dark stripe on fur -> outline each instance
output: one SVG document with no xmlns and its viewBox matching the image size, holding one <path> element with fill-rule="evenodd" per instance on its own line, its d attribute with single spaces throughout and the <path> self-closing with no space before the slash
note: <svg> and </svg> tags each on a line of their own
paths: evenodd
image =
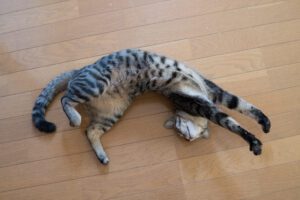
<svg viewBox="0 0 300 200">
<path fill-rule="evenodd" d="M 135 53 L 132 54 L 136 62 L 138 62 L 138 55 Z"/>
<path fill-rule="evenodd" d="M 178 63 L 175 59 L 174 61 L 174 66 L 177 67 L 178 67 Z"/>
<path fill-rule="evenodd" d="M 146 51 L 144 51 L 143 58 L 145 62 L 147 62 L 148 52 Z"/>
<path fill-rule="evenodd" d="M 235 109 L 238 105 L 239 100 L 238 99 L 237 97 L 233 95 L 232 97 L 231 95 L 231 99 L 227 101 L 228 108 L 233 109 Z"/>
<path fill-rule="evenodd" d="M 161 69 L 159 71 L 159 77 L 162 77 L 164 71 L 165 70 Z"/>
<path fill-rule="evenodd" d="M 126 57 L 126 67 L 129 68 L 130 66 L 130 59 L 127 55 Z"/>
<path fill-rule="evenodd" d="M 161 58 L 160 59 L 162 64 L 165 64 L 166 58 L 165 56 L 161 56 Z"/>
<path fill-rule="evenodd" d="M 154 63 L 154 61 L 153 57 L 149 54 L 148 56 L 151 63 Z"/>
<path fill-rule="evenodd" d="M 61 91 L 66 89 L 68 82 L 72 77 L 73 75 L 79 73 L 77 72 L 79 71 L 75 70 L 73 71 L 67 72 L 60 75 L 56 77 L 51 81 L 48 84 L 43 90 L 37 99 L 34 106 L 33 105 L 32 116 L 32 121 L 35 127 L 39 130 L 43 132 L 50 133 L 55 131 L 57 127 L 53 123 L 46 121 L 45 116 L 45 111 L 47 107 L 51 102 L 56 95 Z"/>
<path fill-rule="evenodd" d="M 216 122 L 220 125 L 222 126 L 223 125 L 222 122 L 224 119 L 228 117 L 228 115 L 224 113 L 220 112 L 219 112 L 217 113 L 216 113 L 214 117 L 215 117 L 215 122 Z"/>
</svg>

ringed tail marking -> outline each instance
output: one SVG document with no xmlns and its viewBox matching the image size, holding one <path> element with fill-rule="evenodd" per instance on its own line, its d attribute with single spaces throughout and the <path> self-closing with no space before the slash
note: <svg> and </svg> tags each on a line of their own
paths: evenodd
<svg viewBox="0 0 300 200">
<path fill-rule="evenodd" d="M 57 76 L 52 80 L 50 81 L 46 87 L 45 87 L 37 98 L 34 105 L 32 112 L 32 120 L 35 127 L 39 130 L 43 132 L 50 133 L 55 131 L 56 127 L 54 123 L 50 122 L 48 122 L 45 118 L 45 114 L 47 107 L 53 100 L 57 94 L 66 89 L 69 81 L 76 72 L 76 70 L 66 72 Z"/>
</svg>

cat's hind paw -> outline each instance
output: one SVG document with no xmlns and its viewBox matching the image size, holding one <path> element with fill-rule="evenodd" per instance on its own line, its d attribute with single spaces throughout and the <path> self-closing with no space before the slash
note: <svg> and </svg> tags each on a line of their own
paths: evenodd
<svg viewBox="0 0 300 200">
<path fill-rule="evenodd" d="M 252 151 L 254 155 L 260 155 L 262 151 L 262 143 L 257 139 L 253 139 L 250 144 L 250 151 Z"/>
</svg>

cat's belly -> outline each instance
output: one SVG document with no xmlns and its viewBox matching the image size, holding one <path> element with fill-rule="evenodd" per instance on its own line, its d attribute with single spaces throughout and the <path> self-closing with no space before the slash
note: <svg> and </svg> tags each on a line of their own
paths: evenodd
<svg viewBox="0 0 300 200">
<path fill-rule="evenodd" d="M 123 113 L 129 105 L 130 103 L 128 96 L 125 91 L 119 91 L 119 93 L 114 92 L 108 89 L 105 93 L 96 98 L 94 98 L 89 102 L 87 104 L 91 110 L 94 114 L 108 115 L 112 115 L 116 114 Z"/>
</svg>

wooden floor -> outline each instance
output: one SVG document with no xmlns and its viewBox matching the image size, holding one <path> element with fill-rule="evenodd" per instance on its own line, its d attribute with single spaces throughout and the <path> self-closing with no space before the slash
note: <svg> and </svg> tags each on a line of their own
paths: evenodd
<svg viewBox="0 0 300 200">
<path fill-rule="evenodd" d="M 174 200 L 227 199 L 261 199 L 265 200 L 300 199 L 300 18 L 300 0 L 100 0 L 0 0 L 0 196 L 0 200 L 17 199 L 27 200 L 39 199 L 71 199 L 154 200 L 170 199 Z M 261 108 L 272 120 L 272 129 L 270 134 L 264 135 L 258 125 L 252 120 L 237 113 L 226 110 L 252 132 L 256 134 L 264 143 L 262 155 L 257 157 L 250 153 L 248 146 L 242 139 L 215 125 L 210 124 L 211 137 L 206 140 L 198 140 L 190 143 L 177 136 L 174 131 L 164 129 L 163 123 L 172 113 L 172 106 L 165 98 L 150 93 L 138 98 L 120 122 L 110 132 L 103 137 L 103 142 L 111 161 L 108 166 L 102 166 L 96 158 L 85 136 L 83 129 L 70 128 L 57 98 L 47 113 L 47 118 L 57 123 L 58 131 L 54 134 L 42 134 L 35 130 L 31 123 L 31 109 L 35 98 L 48 81 L 61 72 L 80 67 L 94 61 L 100 56 L 118 50 L 131 47 L 151 50 L 184 61 L 226 89 L 246 99 Z"/>
</svg>

